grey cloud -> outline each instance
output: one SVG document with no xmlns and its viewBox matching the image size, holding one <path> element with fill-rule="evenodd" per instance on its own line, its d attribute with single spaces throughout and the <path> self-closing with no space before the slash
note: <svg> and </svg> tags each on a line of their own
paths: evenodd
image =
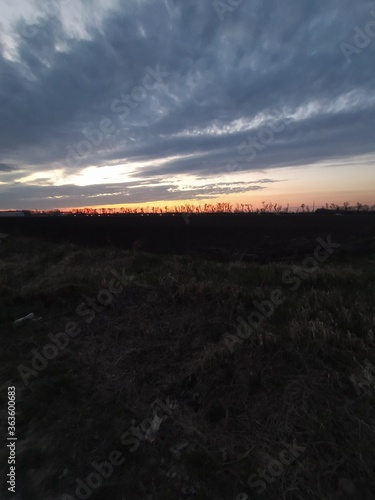
<svg viewBox="0 0 375 500">
<path fill-rule="evenodd" d="M 0 172 L 11 172 L 15 170 L 16 170 L 16 168 L 10 165 L 4 163 L 0 163 Z"/>
<path fill-rule="evenodd" d="M 87 166 L 155 160 L 155 166 L 139 168 L 133 175 L 156 178 L 190 173 L 202 178 L 216 171 L 225 172 L 227 162 L 236 160 L 240 172 L 256 171 L 322 162 L 329 159 L 344 160 L 355 155 L 374 154 L 373 128 L 375 119 L 375 101 L 372 97 L 375 80 L 375 40 L 347 62 L 340 48 L 342 40 L 353 44 L 354 26 L 363 27 L 372 17 L 373 2 L 345 0 L 277 0 L 244 2 L 220 22 L 211 2 L 189 2 L 174 0 L 138 2 L 134 0 L 122 4 L 118 11 L 108 10 L 99 24 L 88 26 L 88 39 L 71 37 L 59 16 L 51 16 L 32 39 L 20 36 L 25 23 L 21 20 L 14 26 L 14 39 L 17 44 L 18 60 L 0 56 L 0 127 L 0 151 L 4 165 L 19 164 L 30 173 L 48 170 L 59 163 L 67 176 Z M 203 131 L 214 124 L 221 131 L 236 120 L 250 121 L 260 113 L 271 113 L 275 107 L 285 114 L 287 125 L 251 163 L 237 153 L 237 146 L 249 136 L 250 131 L 228 131 L 219 135 L 209 133 L 186 137 L 182 134 L 187 130 Z M 147 68 L 158 65 L 169 74 L 163 83 L 148 92 L 142 102 L 132 101 L 129 115 L 123 124 L 111 109 L 113 101 L 125 97 L 142 84 Z M 67 162 L 68 147 L 75 149 L 85 139 L 82 129 L 97 129 L 104 116 L 112 121 L 116 138 L 114 148 L 100 142 L 87 157 Z M 352 99 L 340 109 L 319 109 L 316 113 L 292 120 L 290 116 L 302 106 L 314 110 L 314 103 L 336 101 L 346 94 Z M 12 193 L 22 203 L 42 193 L 41 188 L 23 186 Z M 59 193 L 78 196 L 73 187 L 58 188 Z M 150 194 L 139 189 L 137 193 L 139 203 Z M 157 167 L 157 162 L 172 156 L 180 157 Z M 196 189 L 186 194 L 198 199 L 202 193 Z M 103 193 L 103 186 L 92 186 L 93 194 Z M 157 188 L 151 196 L 165 196 L 164 190 Z M 255 136 L 262 130 L 261 125 L 250 132 Z M 215 186 L 210 195 L 220 194 Z"/>
<path fill-rule="evenodd" d="M 261 179 L 260 181 L 248 182 L 239 182 L 231 184 L 216 184 L 210 183 L 206 185 L 197 187 L 186 187 L 182 189 L 174 184 L 161 184 L 153 180 L 138 182 L 132 182 L 124 184 L 100 185 L 80 187 L 72 185 L 59 186 L 59 187 L 31 185 L 26 186 L 19 184 L 0 190 L 0 209 L 10 208 L 15 209 L 46 209 L 51 207 L 60 208 L 71 206 L 81 206 L 138 203 L 155 203 L 162 199 L 171 202 L 178 202 L 186 199 L 195 198 L 199 200 L 213 198 L 217 196 L 230 193 L 234 194 L 265 189 L 263 185 L 270 182 L 279 182 L 268 179 Z"/>
</svg>

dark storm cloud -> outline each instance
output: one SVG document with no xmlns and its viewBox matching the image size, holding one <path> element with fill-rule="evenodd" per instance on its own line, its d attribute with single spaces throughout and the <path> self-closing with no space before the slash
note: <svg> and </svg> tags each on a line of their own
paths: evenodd
<svg viewBox="0 0 375 500">
<path fill-rule="evenodd" d="M 67 175 L 78 172 L 85 166 L 156 161 L 154 166 L 136 167 L 136 177 L 162 176 L 189 173 L 201 178 L 219 170 L 225 173 L 226 165 L 231 160 L 237 161 L 239 171 L 256 171 L 292 165 L 299 165 L 374 153 L 373 129 L 375 114 L 373 91 L 375 80 L 375 37 L 363 48 L 352 53 L 349 61 L 342 48 L 342 42 L 353 45 L 356 25 L 362 30 L 374 18 L 370 12 L 374 7 L 373 1 L 331 0 L 244 1 L 220 20 L 211 1 L 156 0 L 152 2 L 124 2 L 116 12 L 110 10 L 99 25 L 88 25 L 86 38 L 72 37 L 59 16 L 50 16 L 31 39 L 21 36 L 25 21 L 20 21 L 13 27 L 18 57 L 7 58 L 3 41 L 0 60 L 0 151 L 1 157 L 0 172 L 10 172 L 14 163 L 31 173 L 61 167 Z M 267 116 L 272 116 L 275 109 L 283 116 L 285 127 L 273 137 L 272 141 L 250 161 L 238 153 L 238 146 L 251 136 L 256 137 L 267 125 Z M 43 192 L 42 188 L 22 186 L 14 191 L 0 185 L 1 205 L 11 192 L 22 204 L 29 188 L 34 197 Z M 67 196 L 88 193 L 87 189 L 66 186 L 57 190 Z M 156 80 L 144 80 L 149 73 L 158 69 L 166 74 L 158 86 Z M 111 137 L 95 135 L 105 117 Z M 149 187 L 146 196 L 153 200 L 161 194 L 158 187 Z M 83 157 L 83 144 L 89 133 L 94 143 Z M 263 113 L 264 121 L 258 124 L 253 121 Z M 94 192 L 100 194 L 103 186 L 92 186 Z M 144 81 L 149 81 L 150 89 L 145 91 Z M 161 165 L 160 160 L 177 156 Z M 138 193 L 140 203 L 145 197 Z"/>
<path fill-rule="evenodd" d="M 0 164 L 0 172 L 11 172 L 16 169 L 12 166 L 7 164 L 1 163 Z"/>
</svg>

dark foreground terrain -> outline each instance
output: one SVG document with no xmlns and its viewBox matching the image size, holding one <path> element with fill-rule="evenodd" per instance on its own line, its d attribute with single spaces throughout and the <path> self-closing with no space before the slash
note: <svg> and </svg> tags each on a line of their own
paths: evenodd
<svg viewBox="0 0 375 500">
<path fill-rule="evenodd" d="M 336 216 L 337 225 L 295 230 L 254 229 L 254 235 L 241 245 L 230 246 L 231 262 L 207 260 L 202 252 L 179 255 L 154 254 L 134 245 L 95 247 L 30 238 L 13 232 L 0 244 L 0 365 L 2 445 L 0 452 L 1 499 L 31 500 L 84 499 L 138 500 L 375 499 L 375 399 L 375 341 L 374 334 L 375 262 L 373 220 L 347 226 Z M 7 491 L 8 457 L 7 386 L 16 387 L 16 494 Z M 14 321 L 32 312 L 35 317 L 15 325 Z M 230 230 L 217 229 L 216 237 L 225 239 Z M 286 234 L 291 248 L 285 252 Z"/>
<path fill-rule="evenodd" d="M 221 214 L 124 214 L 91 216 L 87 215 L 53 216 L 36 216 L 16 218 L 0 217 L 0 231 L 11 235 L 36 236 L 55 242 L 70 242 L 88 245 L 115 245 L 120 248 L 127 249 L 135 247 L 147 252 L 193 255 L 216 260 L 229 261 L 240 257 L 244 261 L 268 262 L 274 259 L 302 257 L 309 252 L 317 237 L 325 238 L 329 235 L 335 240 L 341 243 L 341 252 L 352 254 L 364 254 L 375 250 L 375 213 L 362 213 L 318 214 L 314 213 L 286 214 L 253 213 Z"/>
</svg>

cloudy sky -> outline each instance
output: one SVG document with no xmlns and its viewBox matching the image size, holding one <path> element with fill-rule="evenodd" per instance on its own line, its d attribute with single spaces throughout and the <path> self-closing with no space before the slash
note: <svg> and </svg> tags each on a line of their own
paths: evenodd
<svg viewBox="0 0 375 500">
<path fill-rule="evenodd" d="M 264 200 L 297 206 L 302 203 L 351 202 L 375 203 L 374 139 L 375 111 L 375 2 L 366 0 L 1 0 L 0 28 L 0 209 L 40 209 L 96 206 L 165 205 L 227 201 L 259 205 Z"/>
</svg>

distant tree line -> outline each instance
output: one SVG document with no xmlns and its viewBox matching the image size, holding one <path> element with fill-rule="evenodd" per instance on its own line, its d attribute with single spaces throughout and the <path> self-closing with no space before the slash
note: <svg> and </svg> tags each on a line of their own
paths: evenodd
<svg viewBox="0 0 375 500">
<path fill-rule="evenodd" d="M 254 208 L 251 203 L 238 203 L 234 206 L 227 202 L 212 204 L 207 203 L 203 205 L 186 204 L 176 205 L 172 208 L 166 206 L 163 208 L 151 206 L 144 207 L 122 207 L 118 209 L 112 208 L 79 208 L 68 211 L 55 209 L 53 210 L 21 210 L 26 215 L 50 215 L 54 216 L 67 215 L 90 215 L 94 216 L 122 214 L 158 215 L 169 214 L 190 213 L 203 214 L 218 213 L 222 214 L 229 213 L 234 213 L 273 214 L 324 213 L 366 213 L 375 212 L 375 205 L 370 206 L 359 202 L 352 206 L 349 202 L 345 201 L 341 206 L 334 203 L 327 203 L 320 208 L 311 207 L 307 204 L 303 203 L 297 208 L 291 209 L 289 205 L 283 206 L 281 204 L 268 202 L 263 201 L 261 208 Z"/>
</svg>

